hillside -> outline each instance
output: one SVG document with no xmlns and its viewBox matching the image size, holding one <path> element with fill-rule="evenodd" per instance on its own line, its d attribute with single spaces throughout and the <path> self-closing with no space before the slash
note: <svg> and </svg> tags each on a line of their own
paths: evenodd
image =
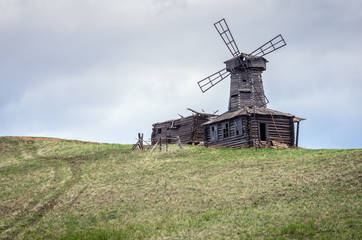
<svg viewBox="0 0 362 240">
<path fill-rule="evenodd" d="M 148 152 L 131 151 L 131 145 L 106 144 L 94 144 L 78 141 L 54 139 L 23 139 L 12 137 L 0 137 L 0 239 L 180 239 L 302 239 L 359 239 L 362 235 L 361 221 L 362 167 L 362 149 L 333 150 L 283 149 L 208 149 L 203 147 L 187 146 L 182 151 L 172 145 L 169 152 Z"/>
</svg>

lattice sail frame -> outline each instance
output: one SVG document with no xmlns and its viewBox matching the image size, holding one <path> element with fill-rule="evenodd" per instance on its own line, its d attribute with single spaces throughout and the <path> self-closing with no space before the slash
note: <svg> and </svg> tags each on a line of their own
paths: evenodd
<svg viewBox="0 0 362 240">
<path fill-rule="evenodd" d="M 230 74 L 225 68 L 205 78 L 198 82 L 198 84 L 200 88 L 203 93 L 215 85 L 220 82 L 227 77 L 231 75 Z"/>
<path fill-rule="evenodd" d="M 223 40 L 233 57 L 239 57 L 242 55 L 239 50 L 228 26 L 224 18 L 214 24 L 216 29 Z M 262 57 L 286 45 L 285 41 L 281 34 L 280 34 L 275 37 L 266 43 L 249 54 L 243 54 L 249 58 Z M 230 75 L 230 74 L 225 68 L 197 82 L 200 88 L 203 93 L 205 92 Z M 269 101 L 264 94 L 267 102 Z M 238 60 L 242 63 L 242 59 Z M 240 64 L 244 67 L 245 68 L 244 64 Z"/>
<path fill-rule="evenodd" d="M 216 29 L 226 45 L 229 50 L 234 57 L 236 57 L 240 55 L 240 52 L 233 37 L 225 20 L 226 19 L 221 19 L 221 20 L 215 23 L 214 25 Z"/>
<path fill-rule="evenodd" d="M 266 43 L 249 54 L 252 57 L 262 57 L 286 45 L 286 43 L 284 39 L 280 33 L 279 35 L 278 35 Z"/>
</svg>

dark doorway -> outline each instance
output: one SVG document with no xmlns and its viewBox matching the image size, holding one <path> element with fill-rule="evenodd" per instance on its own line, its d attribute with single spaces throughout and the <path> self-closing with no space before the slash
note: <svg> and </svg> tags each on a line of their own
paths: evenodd
<svg viewBox="0 0 362 240">
<path fill-rule="evenodd" d="M 266 123 L 259 123 L 259 135 L 260 141 L 267 141 L 267 127 Z"/>
</svg>

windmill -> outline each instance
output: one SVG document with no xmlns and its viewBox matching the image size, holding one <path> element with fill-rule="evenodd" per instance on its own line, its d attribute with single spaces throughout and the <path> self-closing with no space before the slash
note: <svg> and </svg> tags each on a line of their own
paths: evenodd
<svg viewBox="0 0 362 240">
<path fill-rule="evenodd" d="M 226 19 L 222 19 L 214 24 L 214 25 L 233 57 L 225 62 L 226 66 L 225 68 L 205 78 L 198 82 L 199 87 L 203 93 L 205 92 L 229 76 L 231 77 L 230 86 L 230 94 L 228 111 L 234 111 L 246 107 L 257 107 L 261 108 L 266 107 L 267 103 L 269 102 L 264 93 L 262 78 L 261 74 L 266 68 L 266 64 L 267 60 L 262 57 L 286 45 L 286 43 L 280 34 L 269 41 L 249 54 L 243 53 L 240 52 L 225 20 Z"/>
</svg>

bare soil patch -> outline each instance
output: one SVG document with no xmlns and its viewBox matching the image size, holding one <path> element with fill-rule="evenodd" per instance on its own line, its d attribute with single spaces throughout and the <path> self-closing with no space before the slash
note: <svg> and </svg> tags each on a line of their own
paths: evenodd
<svg viewBox="0 0 362 240">
<path fill-rule="evenodd" d="M 86 141 L 72 140 L 61 139 L 57 138 L 39 137 L 30 137 L 14 136 L 16 137 L 11 137 L 14 138 L 21 139 L 27 141 L 36 141 L 38 140 L 43 141 L 47 141 L 58 142 L 65 141 L 72 142 L 80 144 L 98 144 L 103 145 L 103 143 L 91 142 Z"/>
<path fill-rule="evenodd" d="M 50 141 L 54 141 L 58 142 L 62 140 L 60 139 L 53 138 L 39 137 L 14 137 L 17 138 L 25 140 L 39 140 Z"/>
</svg>

